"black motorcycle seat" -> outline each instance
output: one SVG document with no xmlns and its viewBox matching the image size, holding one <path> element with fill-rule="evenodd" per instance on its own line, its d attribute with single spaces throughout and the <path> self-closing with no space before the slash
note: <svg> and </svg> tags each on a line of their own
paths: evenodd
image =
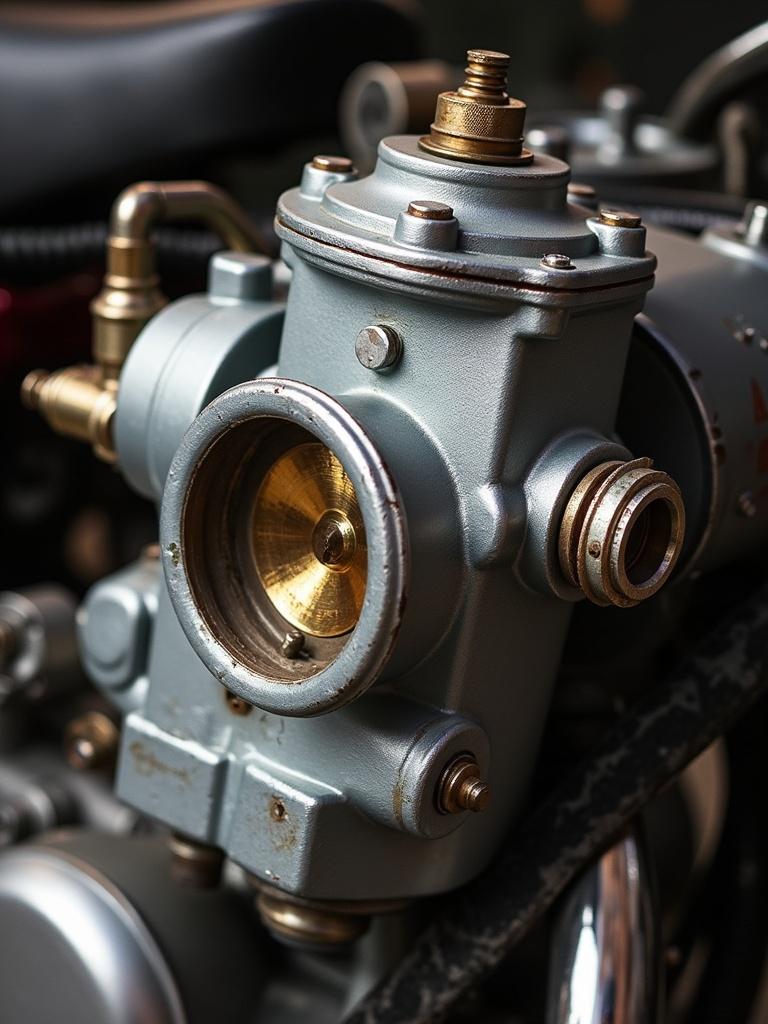
<svg viewBox="0 0 768 1024">
<path fill-rule="evenodd" d="M 334 129 L 338 92 L 351 70 L 368 59 L 410 59 L 417 55 L 416 27 L 405 4 L 373 0 L 190 0 L 175 3 L 103 4 L 56 7 L 20 3 L 0 7 L 0 139 L 0 215 L 5 222 L 29 220 L 35 205 L 52 194 L 62 195 L 134 172 L 143 176 L 186 161 L 192 174 L 195 156 L 235 152 L 262 152 L 290 140 Z"/>
</svg>

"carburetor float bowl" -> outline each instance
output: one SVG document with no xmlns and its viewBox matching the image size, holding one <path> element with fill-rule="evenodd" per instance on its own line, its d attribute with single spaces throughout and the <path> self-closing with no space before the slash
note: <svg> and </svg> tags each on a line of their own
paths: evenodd
<svg viewBox="0 0 768 1024">
<path fill-rule="evenodd" d="M 177 452 L 166 484 L 161 517 L 161 541 L 170 595 L 183 630 L 205 665 L 230 691 L 267 711 L 298 716 L 314 715 L 339 707 L 366 689 L 380 672 L 397 634 L 404 605 L 407 560 L 405 527 L 399 495 L 381 456 L 359 423 L 336 401 L 317 389 L 293 381 L 265 378 L 235 387 L 212 402 L 193 424 Z"/>
</svg>

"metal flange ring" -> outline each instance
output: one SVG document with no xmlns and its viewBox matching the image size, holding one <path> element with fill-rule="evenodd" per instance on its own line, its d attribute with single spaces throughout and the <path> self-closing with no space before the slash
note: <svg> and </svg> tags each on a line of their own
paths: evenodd
<svg viewBox="0 0 768 1024">
<path fill-rule="evenodd" d="M 341 706 L 367 689 L 379 675 L 394 646 L 404 610 L 408 558 L 405 519 L 398 490 L 378 450 L 356 419 L 337 400 L 306 384 L 280 378 L 264 378 L 239 385 L 217 398 L 195 419 L 177 451 L 166 482 L 161 511 L 161 541 L 164 570 L 173 607 L 188 640 L 210 672 L 232 693 L 269 712 L 294 716 L 314 716 Z M 340 463 L 357 500 L 367 548 L 367 577 L 359 614 L 352 627 L 336 635 L 309 635 L 298 653 L 281 642 L 295 627 L 271 598 L 254 550 L 259 489 L 270 470 L 286 453 L 308 443 L 324 445 Z"/>
</svg>

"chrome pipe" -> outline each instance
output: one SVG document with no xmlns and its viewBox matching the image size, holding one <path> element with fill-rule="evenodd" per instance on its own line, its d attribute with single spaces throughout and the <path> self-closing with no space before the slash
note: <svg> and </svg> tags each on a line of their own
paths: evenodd
<svg viewBox="0 0 768 1024">
<path fill-rule="evenodd" d="M 604 853 L 598 861 L 572 885 L 565 898 L 556 920 L 553 935 L 546 1018 L 547 1024 L 653 1024 L 657 1019 L 658 997 L 658 977 L 654 910 L 650 880 L 642 849 L 636 835 L 629 834 Z"/>
</svg>

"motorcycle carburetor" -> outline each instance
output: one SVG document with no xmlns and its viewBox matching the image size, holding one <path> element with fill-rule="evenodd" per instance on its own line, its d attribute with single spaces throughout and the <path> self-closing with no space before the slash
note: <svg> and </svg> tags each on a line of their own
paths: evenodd
<svg viewBox="0 0 768 1024">
<path fill-rule="evenodd" d="M 629 450 L 614 431 L 633 326 L 655 277 L 641 218 L 621 210 L 594 211 L 567 202 L 568 165 L 524 147 L 525 104 L 506 95 L 507 56 L 474 49 L 461 88 L 441 95 L 430 134 L 385 139 L 373 174 L 362 179 L 345 157 L 317 156 L 279 203 L 275 225 L 292 278 L 285 311 L 271 296 L 269 260 L 239 250 L 213 257 L 209 295 L 189 297 L 161 309 L 153 292 L 118 378 L 103 384 L 114 412 L 99 421 L 99 446 L 138 490 L 160 502 L 160 555 L 94 586 L 79 614 L 83 657 L 92 679 L 125 714 L 116 784 L 120 798 L 171 827 L 180 859 L 230 858 L 254 879 L 265 921 L 284 939 L 332 944 L 356 935 L 366 916 L 460 886 L 485 867 L 520 810 L 527 792 L 574 601 L 629 607 L 655 594 L 671 577 L 686 534 L 680 487 L 641 450 Z M 28 402 L 50 410 L 57 401 L 50 384 L 37 377 L 26 388 Z M 116 260 L 138 251 L 124 203 Z M 110 661 L 104 637 L 132 637 L 124 662 Z M 101 316 L 119 318 L 118 304 L 101 300 Z"/>
</svg>

